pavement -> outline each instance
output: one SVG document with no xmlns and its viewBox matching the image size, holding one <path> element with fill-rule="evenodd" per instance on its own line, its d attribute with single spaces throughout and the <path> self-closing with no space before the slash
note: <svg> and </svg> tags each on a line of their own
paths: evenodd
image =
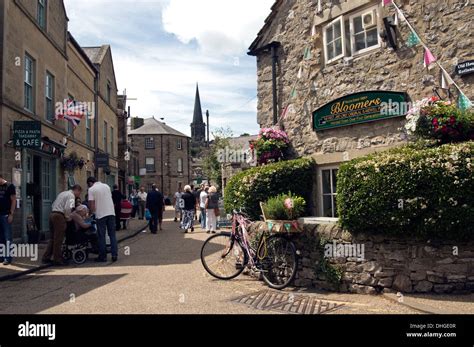
<svg viewBox="0 0 474 347">
<path fill-rule="evenodd" d="M 80 266 L 52 267 L 13 280 L 0 282 L 0 314 L 206 314 L 267 314 L 272 312 L 257 309 L 234 301 L 238 297 L 269 289 L 263 283 L 250 276 L 242 275 L 232 281 L 222 281 L 212 278 L 204 269 L 200 260 L 200 248 L 209 235 L 196 226 L 196 232 L 187 234 L 181 232 L 177 223 L 172 220 L 173 213 L 170 209 L 165 214 L 164 230 L 156 235 L 145 232 L 120 243 L 119 261 L 115 263 L 97 264 L 92 261 Z M 420 314 L 423 310 L 403 304 L 389 297 L 327 292 L 289 288 L 285 292 L 308 295 L 309 297 L 338 303 L 342 306 L 326 314 Z M 469 299 L 450 296 L 438 301 L 438 313 L 447 308 L 460 309 L 459 313 L 473 313 L 472 301 L 453 306 L 453 301 L 458 302 Z"/>
<path fill-rule="evenodd" d="M 47 247 L 47 241 L 38 244 L 38 255 L 37 259 L 27 258 L 15 258 L 13 263 L 7 267 L 0 264 L 0 282 L 6 280 L 29 273 L 35 272 L 41 269 L 45 269 L 50 267 L 50 265 L 44 265 L 41 261 L 43 255 Z M 117 238 L 119 241 L 131 237 L 145 228 L 147 224 L 147 222 L 143 220 L 133 219 L 130 220 L 126 230 L 117 231 Z M 95 256 L 92 254 L 91 258 Z"/>
</svg>

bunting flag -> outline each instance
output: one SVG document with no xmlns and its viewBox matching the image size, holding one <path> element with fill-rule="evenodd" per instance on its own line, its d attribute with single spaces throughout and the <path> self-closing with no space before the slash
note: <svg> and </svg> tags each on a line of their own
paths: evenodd
<svg viewBox="0 0 474 347">
<path fill-rule="evenodd" d="M 267 231 L 272 232 L 274 224 L 270 222 L 267 223 L 268 229 L 269 230 Z"/>
<path fill-rule="evenodd" d="M 472 106 L 472 102 L 461 92 L 460 92 L 458 100 L 458 108 L 464 111 L 471 108 Z"/>
<path fill-rule="evenodd" d="M 291 224 L 285 223 L 284 226 L 286 231 L 289 233 L 291 229 Z"/>
<path fill-rule="evenodd" d="M 424 64 L 425 68 L 430 69 L 431 69 L 431 65 L 436 62 L 436 59 L 429 49 L 426 47 L 425 46 L 424 60 Z"/>
<path fill-rule="evenodd" d="M 412 31 L 411 31 L 408 38 L 407 42 L 407 46 L 409 47 L 413 47 L 419 44 L 420 44 L 420 39 L 416 33 Z"/>
<path fill-rule="evenodd" d="M 312 58 L 312 54 L 311 49 L 310 47 L 306 47 L 304 53 L 304 59 L 307 60 L 311 59 Z"/>
<path fill-rule="evenodd" d="M 451 77 L 445 70 L 441 68 L 441 88 L 444 89 L 449 89 L 449 87 L 455 84 L 453 79 Z"/>
<path fill-rule="evenodd" d="M 291 98 L 295 98 L 297 96 L 297 92 L 296 87 L 294 87 L 291 92 Z"/>
<path fill-rule="evenodd" d="M 383 0 L 383 6 L 387 6 L 392 4 L 393 2 L 393 0 Z"/>
<path fill-rule="evenodd" d="M 298 73 L 297 78 L 300 79 L 302 78 L 303 70 L 303 66 L 300 66 Z"/>
</svg>

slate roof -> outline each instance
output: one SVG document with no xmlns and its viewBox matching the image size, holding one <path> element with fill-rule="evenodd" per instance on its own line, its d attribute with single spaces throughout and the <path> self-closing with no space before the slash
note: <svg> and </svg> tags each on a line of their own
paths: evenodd
<svg viewBox="0 0 474 347">
<path fill-rule="evenodd" d="M 188 136 L 172 128 L 164 123 L 157 120 L 153 118 L 149 118 L 144 120 L 144 125 L 134 130 L 131 130 L 127 133 L 130 135 L 171 135 L 190 138 Z"/>
</svg>

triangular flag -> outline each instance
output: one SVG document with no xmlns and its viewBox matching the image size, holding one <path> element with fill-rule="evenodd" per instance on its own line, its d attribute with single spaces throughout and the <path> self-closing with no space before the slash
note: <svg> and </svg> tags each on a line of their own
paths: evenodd
<svg viewBox="0 0 474 347">
<path fill-rule="evenodd" d="M 268 229 L 270 232 L 274 229 L 273 228 L 274 224 L 270 222 L 267 223 Z"/>
<path fill-rule="evenodd" d="M 420 42 L 420 40 L 418 36 L 415 32 L 411 31 L 408 38 L 407 42 L 407 46 L 409 47 L 413 47 L 419 44 Z"/>
<path fill-rule="evenodd" d="M 441 69 L 441 85 L 442 89 L 449 89 L 450 86 L 454 84 L 454 82 L 450 75 L 443 69 Z"/>
<path fill-rule="evenodd" d="M 322 1 L 320 0 L 318 0 L 317 9 L 317 14 L 320 14 L 323 10 L 322 5 Z"/>
<path fill-rule="evenodd" d="M 432 65 L 435 61 L 436 63 L 436 58 L 434 56 L 428 48 L 425 48 L 424 59 L 424 64 L 425 68 L 426 68 L 430 69 L 431 63 Z"/>
<path fill-rule="evenodd" d="M 460 92 L 458 100 L 458 108 L 464 111 L 472 107 L 472 102 L 461 92 Z"/>
<path fill-rule="evenodd" d="M 392 4 L 393 0 L 383 0 L 383 6 L 387 6 L 391 4 Z"/>
<path fill-rule="evenodd" d="M 284 226 L 287 232 L 290 232 L 291 228 L 291 224 L 286 223 L 285 225 L 284 223 Z"/>
<path fill-rule="evenodd" d="M 295 98 L 297 95 L 297 91 L 295 86 L 292 90 L 291 94 L 291 98 Z"/>
<path fill-rule="evenodd" d="M 310 47 L 306 47 L 304 53 L 304 59 L 307 60 L 311 59 L 312 57 L 311 49 Z"/>
<path fill-rule="evenodd" d="M 303 66 L 300 66 L 298 73 L 297 78 L 300 79 L 302 78 L 303 70 Z"/>
</svg>

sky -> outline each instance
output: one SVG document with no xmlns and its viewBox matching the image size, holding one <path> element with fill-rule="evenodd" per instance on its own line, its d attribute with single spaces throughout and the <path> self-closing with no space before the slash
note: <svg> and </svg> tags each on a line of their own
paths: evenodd
<svg viewBox="0 0 474 347">
<path fill-rule="evenodd" d="M 189 136 L 193 112 L 196 83 L 199 83 L 203 115 L 209 109 L 211 132 L 222 127 L 230 127 L 235 137 L 245 133 L 256 134 L 259 128 L 256 121 L 257 91 L 256 59 L 247 55 L 248 49 L 269 14 L 274 0 L 65 0 L 66 9 L 69 19 L 69 30 L 83 47 L 111 44 L 119 93 L 125 90 L 129 98 L 138 98 L 130 103 L 132 116 L 163 118 L 165 123 Z"/>
</svg>

